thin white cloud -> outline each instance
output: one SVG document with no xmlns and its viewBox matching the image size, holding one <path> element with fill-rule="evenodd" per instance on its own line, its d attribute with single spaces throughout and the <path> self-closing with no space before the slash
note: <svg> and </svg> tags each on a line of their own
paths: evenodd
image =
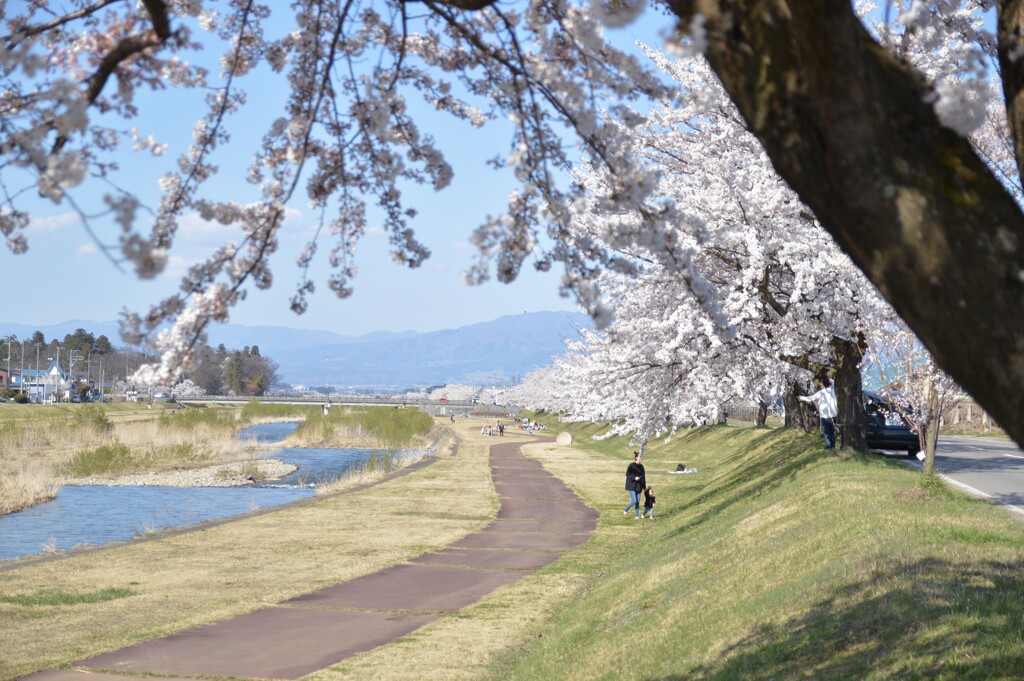
<svg viewBox="0 0 1024 681">
<path fill-rule="evenodd" d="M 80 219 L 77 213 L 71 212 L 56 215 L 43 217 L 35 217 L 31 218 L 28 228 L 29 231 L 36 232 L 54 232 L 70 226 L 76 225 L 80 223 Z"/>
<path fill-rule="evenodd" d="M 159 277 L 163 279 L 181 279 L 186 273 L 191 266 L 201 261 L 202 258 L 194 258 L 188 259 L 178 255 L 170 255 L 167 260 L 167 264 Z"/>
<path fill-rule="evenodd" d="M 75 258 L 83 258 L 89 256 L 95 255 L 98 251 L 96 244 L 92 242 L 88 242 L 80 245 L 75 251 Z"/>
</svg>

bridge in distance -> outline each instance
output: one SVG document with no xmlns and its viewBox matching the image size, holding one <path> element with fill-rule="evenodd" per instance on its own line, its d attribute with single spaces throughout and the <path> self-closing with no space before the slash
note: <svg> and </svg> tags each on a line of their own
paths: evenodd
<svg viewBox="0 0 1024 681">
<path fill-rule="evenodd" d="M 210 403 L 243 405 L 254 401 L 264 404 L 298 404 L 342 406 L 376 406 L 400 408 L 417 408 L 433 416 L 455 415 L 460 416 L 472 414 L 480 416 L 507 415 L 509 408 L 497 405 L 487 405 L 472 401 L 410 400 L 398 397 L 348 396 L 313 397 L 301 396 L 244 397 L 235 396 L 178 397 L 177 402 L 184 404 L 210 404 Z"/>
</svg>

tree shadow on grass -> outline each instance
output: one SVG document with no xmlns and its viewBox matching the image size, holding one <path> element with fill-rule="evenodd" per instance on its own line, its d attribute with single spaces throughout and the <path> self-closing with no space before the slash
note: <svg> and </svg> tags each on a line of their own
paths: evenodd
<svg viewBox="0 0 1024 681">
<path fill-rule="evenodd" d="M 728 455 L 721 460 L 723 465 L 734 463 L 739 459 L 744 459 L 734 470 L 728 473 L 727 480 L 710 484 L 686 503 L 682 509 L 707 506 L 703 511 L 676 529 L 676 534 L 685 533 L 718 516 L 730 506 L 755 494 L 762 494 L 779 486 L 785 481 L 793 479 L 801 470 L 820 462 L 826 452 L 808 447 L 808 437 L 796 436 L 791 431 L 773 430 L 768 431 L 737 453 Z M 755 449 L 771 451 L 769 455 L 748 456 L 748 452 Z M 720 444 L 722 439 L 720 434 L 715 441 Z M 733 437 L 743 437 L 740 432 Z M 727 435 L 725 441 L 732 439 Z"/>
<path fill-rule="evenodd" d="M 775 625 L 756 626 L 711 663 L 677 675 L 663 676 L 660 680 L 681 679 L 704 681 L 887 678 L 914 679 L 1020 679 L 1024 674 L 1024 560 L 958 562 L 926 558 L 912 562 L 896 561 L 876 568 L 868 579 L 845 586 L 814 605 L 806 614 Z"/>
</svg>

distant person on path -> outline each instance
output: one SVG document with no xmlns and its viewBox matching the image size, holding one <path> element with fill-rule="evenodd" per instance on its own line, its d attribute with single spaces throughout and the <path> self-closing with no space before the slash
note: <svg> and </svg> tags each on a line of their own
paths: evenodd
<svg viewBox="0 0 1024 681">
<path fill-rule="evenodd" d="M 499 421 L 498 424 L 498 428 L 499 436 L 503 438 L 505 427 L 503 422 Z"/>
<path fill-rule="evenodd" d="M 625 489 L 630 495 L 630 504 L 624 509 L 623 514 L 624 518 L 628 517 L 628 513 L 631 508 L 634 508 L 634 519 L 639 519 L 640 515 L 640 498 L 641 492 L 646 488 L 645 471 L 643 464 L 643 455 L 638 451 L 634 451 L 634 460 L 627 468 L 626 474 Z"/>
<path fill-rule="evenodd" d="M 816 406 L 818 412 L 826 450 L 833 450 L 835 446 L 835 432 L 834 421 L 838 414 L 836 395 L 828 377 L 823 375 L 817 379 L 818 391 L 809 396 L 799 396 L 798 399 L 805 402 L 812 403 Z"/>
<path fill-rule="evenodd" d="M 644 510 L 641 514 L 641 518 L 647 517 L 652 520 L 654 516 L 653 514 L 656 501 L 653 487 L 649 486 L 644 489 Z"/>
</svg>

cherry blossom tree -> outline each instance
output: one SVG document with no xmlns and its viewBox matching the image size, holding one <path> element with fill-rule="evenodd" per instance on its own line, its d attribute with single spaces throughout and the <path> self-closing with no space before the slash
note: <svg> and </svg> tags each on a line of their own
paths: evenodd
<svg viewBox="0 0 1024 681">
<path fill-rule="evenodd" d="M 875 327 L 864 369 L 866 374 L 875 380 L 886 403 L 895 413 L 881 413 L 885 418 L 902 418 L 918 436 L 920 451 L 924 453 L 924 474 L 934 473 L 936 443 L 942 423 L 956 404 L 960 393 L 959 386 L 935 364 L 934 360 L 914 334 L 897 318 L 892 318 Z"/>
<path fill-rule="evenodd" d="M 669 424 L 713 419 L 732 400 L 772 401 L 825 371 L 836 379 L 843 447 L 865 450 L 860 369 L 866 322 L 883 303 L 865 277 L 837 247 L 775 171 L 755 138 L 749 133 L 702 58 L 673 60 L 651 53 L 660 69 L 675 80 L 681 95 L 654 108 L 643 123 L 623 130 L 630 155 L 659 175 L 646 204 L 630 214 L 611 198 L 617 190 L 615 177 L 599 167 L 576 179 L 586 191 L 574 204 L 573 239 L 598 241 L 641 264 L 629 275 L 612 275 L 600 280 L 613 309 L 613 321 L 606 336 L 590 336 L 586 352 L 601 356 L 591 381 L 622 381 L 622 390 L 639 392 L 626 400 L 637 411 L 653 410 L 644 417 L 634 414 L 622 421 L 646 435 Z M 673 225 L 661 239 L 638 240 L 645 212 Z M 640 386 L 651 395 L 644 400 Z"/>
<path fill-rule="evenodd" d="M 489 278 L 493 261 L 498 279 L 511 281 L 529 256 L 543 269 L 564 261 L 570 282 L 591 272 L 585 261 L 600 254 L 537 251 L 539 232 L 545 228 L 557 239 L 572 188 L 560 185 L 559 178 L 577 153 L 628 171 L 631 166 L 603 118 L 633 99 L 661 94 L 665 88 L 633 59 L 600 39 L 602 25 L 586 6 L 547 0 L 515 8 L 468 7 L 430 0 L 420 3 L 361 0 L 340 4 L 301 0 L 286 10 L 251 0 L 143 0 L 79 0 L 60 5 L 43 1 L 25 4 L 18 13 L 0 4 L 8 33 L 0 36 L 0 171 L 0 232 L 13 252 L 25 251 L 29 213 L 20 206 L 30 191 L 74 209 L 91 231 L 99 218 L 78 199 L 104 184 L 102 219 L 119 227 L 116 250 L 97 234 L 97 243 L 116 261 L 131 264 L 142 278 L 162 272 L 184 216 L 240 227 L 243 236 L 190 269 L 177 292 L 144 314 L 127 313 L 121 333 L 133 345 L 149 337 L 162 352 L 161 361 L 138 372 L 140 382 L 164 383 L 190 363 L 211 322 L 224 322 L 249 287 L 268 288 L 273 280 L 267 258 L 276 251 L 287 205 L 302 199 L 322 216 L 319 230 L 297 259 L 302 275 L 291 307 L 301 314 L 317 284 L 307 276 L 312 260 L 328 241 L 329 288 L 342 299 L 351 294 L 356 244 L 366 231 L 370 205 L 382 210 L 395 261 L 417 268 L 429 255 L 411 227 L 416 210 L 403 201 L 402 187 L 421 183 L 441 191 L 454 172 L 431 135 L 416 123 L 408 96 L 475 127 L 497 118 L 512 121 L 512 144 L 491 163 L 511 169 L 518 186 L 505 211 L 479 227 L 473 237 L 484 256 L 469 275 L 475 282 Z M 151 207 L 117 182 L 117 160 L 126 149 L 153 155 L 166 153 L 167 144 L 132 124 L 142 95 L 169 87 L 205 90 L 207 110 L 194 125 L 190 149 L 167 164 L 158 205 Z M 259 200 L 246 204 L 222 199 L 208 183 L 237 152 L 226 154 L 233 116 L 248 102 L 243 84 L 257 72 L 285 79 L 290 93 L 247 166 L 240 169 L 256 189 Z M 187 60 L 211 45 L 223 50 L 217 66 L 200 66 Z M 578 149 L 563 141 L 563 125 L 577 132 Z M 599 17 L 613 22 L 620 12 L 603 12 Z"/>
<path fill-rule="evenodd" d="M 1018 443 L 1024 443 L 1024 409 L 1014 397 L 1024 382 L 1024 217 L 1014 194 L 964 136 L 985 104 L 957 98 L 956 87 L 942 86 L 904 57 L 882 47 L 861 21 L 848 0 L 766 3 L 743 0 L 673 0 L 669 5 L 685 26 L 699 24 L 704 53 L 752 132 L 763 144 L 776 169 L 912 328 L 939 363 L 1001 423 Z M 1023 61 L 1019 59 L 1024 33 L 1024 14 L 1013 0 L 917 1 L 885 3 L 913 33 L 928 33 L 939 45 L 960 40 L 971 43 L 972 58 L 955 80 L 967 82 L 985 59 L 995 56 L 1013 138 L 1017 176 L 1024 161 Z M 964 11 L 974 16 L 995 9 L 996 35 L 961 21 Z"/>
<path fill-rule="evenodd" d="M 641 242 L 667 239 L 675 212 L 646 212 L 654 180 L 628 156 L 613 118 L 638 121 L 624 105 L 634 98 L 664 95 L 663 83 L 602 38 L 602 27 L 630 21 L 643 3 L 534 0 L 512 8 L 485 0 L 294 2 L 285 22 L 278 8 L 250 0 L 71 0 L 60 5 L 40 0 L 12 9 L 0 4 L 7 33 L 0 36 L 0 232 L 13 252 L 26 250 L 24 198 L 30 191 L 78 210 L 89 230 L 99 229 L 97 211 L 78 202 L 96 194 L 120 233 L 112 258 L 129 262 L 142 277 L 162 271 L 185 213 L 241 228 L 243 236 L 188 272 L 179 291 L 144 314 L 126 315 L 123 333 L 130 344 L 154 335 L 163 357 L 139 378 L 162 383 L 188 361 L 210 322 L 224 320 L 248 288 L 272 285 L 267 257 L 276 250 L 287 204 L 302 198 L 324 215 L 319 236 L 298 257 L 302 273 L 322 249 L 334 269 L 326 285 L 342 298 L 351 292 L 354 247 L 366 229 L 368 203 L 382 208 L 395 259 L 415 268 L 429 255 L 412 230 L 413 209 L 401 199 L 405 182 L 444 188 L 453 171 L 428 132 L 421 131 L 408 107 L 409 94 L 472 125 L 503 117 L 515 126 L 510 149 L 494 162 L 512 169 L 518 184 L 505 210 L 475 231 L 482 259 L 469 278 L 511 280 L 531 256 L 540 269 L 563 263 L 566 288 L 598 314 L 597 269 L 632 270 L 631 260 L 584 241 L 566 245 L 573 186 L 560 184 L 559 175 L 578 154 L 587 163 L 612 169 L 617 187 L 607 198 L 642 219 L 628 228 Z M 1024 219 L 1007 175 L 1017 175 L 1024 160 L 1021 49 L 1024 15 L 1012 0 L 892 0 L 898 39 L 868 30 L 848 0 L 762 3 L 749 0 L 667 0 L 681 43 L 704 53 L 745 123 L 785 181 L 913 329 L 936 358 L 1017 440 L 1024 443 L 1024 410 L 1014 397 L 1024 381 Z M 207 92 L 206 111 L 194 127 L 192 148 L 167 164 L 160 201 L 152 207 L 116 184 L 117 156 L 126 146 L 147 154 L 164 154 L 166 143 L 136 123 L 141 90 L 184 87 Z M 219 171 L 234 115 L 246 102 L 245 77 L 266 70 L 280 75 L 289 88 L 280 118 L 268 129 L 246 173 L 261 198 L 249 205 L 224 201 L 206 186 Z M 976 87 L 986 62 L 997 62 L 1015 163 L 993 164 L 993 157 L 967 139 L 987 117 L 983 89 Z M 895 47 L 919 35 L 945 77 L 937 78 Z M 188 58 L 211 44 L 223 53 L 216 68 L 199 67 Z M 317 284 L 301 275 L 292 306 L 302 312 Z M 995 10 L 997 29 L 993 36 L 977 23 L 977 16 Z M 562 122 L 577 136 L 578 153 L 562 141 Z M 689 268 L 685 251 L 669 248 L 681 272 Z M 703 281 L 691 281 L 700 300 Z"/>
<path fill-rule="evenodd" d="M 555 367 L 540 367 L 526 374 L 520 383 L 503 391 L 497 400 L 498 404 L 511 407 L 548 411 L 554 413 L 567 413 L 578 401 L 579 395 L 572 392 L 574 384 L 562 380 Z"/>
<path fill-rule="evenodd" d="M 202 387 L 197 385 L 191 379 L 186 379 L 176 385 L 171 390 L 171 394 L 176 398 L 200 397 L 205 395 L 206 391 Z"/>
<path fill-rule="evenodd" d="M 473 386 L 462 384 L 446 384 L 445 386 L 432 390 L 427 397 L 431 400 L 438 400 L 442 398 L 454 401 L 469 401 L 477 397 L 480 392 L 480 388 Z"/>
</svg>

